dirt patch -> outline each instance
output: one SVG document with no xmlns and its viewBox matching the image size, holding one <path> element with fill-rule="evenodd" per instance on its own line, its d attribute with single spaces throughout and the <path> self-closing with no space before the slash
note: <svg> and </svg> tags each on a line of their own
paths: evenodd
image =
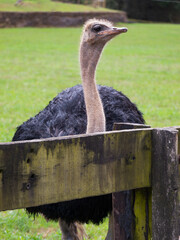
<svg viewBox="0 0 180 240">
<path fill-rule="evenodd" d="M 1 28 L 8 27 L 64 27 L 77 26 L 81 25 L 87 20 L 91 18 L 101 18 L 106 19 L 113 22 L 127 22 L 127 17 L 126 13 L 122 11 L 123 12 L 68 12 L 0 12 L 0 26 Z"/>
</svg>

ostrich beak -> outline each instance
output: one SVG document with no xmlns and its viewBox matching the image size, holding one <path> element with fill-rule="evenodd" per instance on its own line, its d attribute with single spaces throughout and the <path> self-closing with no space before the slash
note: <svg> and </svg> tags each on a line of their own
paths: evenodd
<svg viewBox="0 0 180 240">
<path fill-rule="evenodd" d="M 112 27 L 114 28 L 110 28 L 107 30 L 102 31 L 98 33 L 98 35 L 107 36 L 112 36 L 112 37 L 120 34 L 123 33 L 127 32 L 129 30 L 125 27 L 120 28 Z"/>
<path fill-rule="evenodd" d="M 114 27 L 112 31 L 113 32 L 119 34 L 127 32 L 129 30 L 125 27 L 119 28 Z"/>
</svg>

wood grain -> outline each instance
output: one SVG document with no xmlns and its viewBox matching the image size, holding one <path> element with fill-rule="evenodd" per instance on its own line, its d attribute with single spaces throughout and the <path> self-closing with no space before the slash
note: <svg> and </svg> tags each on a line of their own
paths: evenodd
<svg viewBox="0 0 180 240">
<path fill-rule="evenodd" d="M 152 133 L 152 150 L 153 148 L 152 157 L 152 236 L 153 240 L 166 239 L 171 239 L 173 240 L 178 239 L 179 235 L 178 216 L 178 184 L 179 178 L 178 170 L 177 147 L 177 130 L 174 128 L 166 128 L 162 129 L 154 129 Z"/>
</svg>

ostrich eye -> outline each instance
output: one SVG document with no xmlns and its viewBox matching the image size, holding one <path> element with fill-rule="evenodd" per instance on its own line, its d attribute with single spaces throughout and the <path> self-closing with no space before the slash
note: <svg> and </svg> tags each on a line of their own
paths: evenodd
<svg viewBox="0 0 180 240">
<path fill-rule="evenodd" d="M 97 24 L 93 26 L 92 29 L 94 32 L 100 32 L 102 30 L 102 26 L 98 24 Z"/>
</svg>

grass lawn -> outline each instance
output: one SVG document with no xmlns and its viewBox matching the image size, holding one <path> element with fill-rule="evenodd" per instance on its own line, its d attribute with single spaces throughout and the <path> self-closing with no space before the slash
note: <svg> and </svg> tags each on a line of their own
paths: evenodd
<svg viewBox="0 0 180 240">
<path fill-rule="evenodd" d="M 78 54 L 79 40 L 81 32 L 81 28 L 45 28 L 41 29 L 37 28 L 19 28 L 17 29 L 0 29 L 0 114 L 0 141 L 10 141 L 17 126 L 35 114 L 47 105 L 49 101 L 59 92 L 64 89 L 80 83 L 79 67 L 78 62 Z M 111 86 L 118 90 L 120 90 L 131 98 L 143 112 L 147 123 L 154 127 L 180 125 L 180 44 L 179 25 L 161 24 L 125 24 L 129 29 L 128 33 L 122 35 L 113 40 L 107 47 L 102 56 L 97 72 L 97 83 Z M 59 239 L 60 234 L 57 223 L 47 222 L 41 217 L 34 219 L 28 217 L 23 210 L 17 210 L 0 213 L 0 239 Z M 105 237 L 107 226 L 107 221 L 98 228 L 90 224 L 86 226 L 90 239 L 101 240 Z"/>
<path fill-rule="evenodd" d="M 91 11 L 114 11 L 114 10 L 102 8 L 98 7 L 99 8 L 95 8 L 89 5 L 85 5 L 75 4 L 65 3 L 56 1 L 46 0 L 28 0 L 30 1 L 24 0 L 21 5 L 15 6 L 15 4 L 17 0 L 0 0 L 0 11 L 23 11 L 27 12 L 34 11 L 52 11 L 71 12 L 78 11 L 82 12 Z"/>
</svg>

